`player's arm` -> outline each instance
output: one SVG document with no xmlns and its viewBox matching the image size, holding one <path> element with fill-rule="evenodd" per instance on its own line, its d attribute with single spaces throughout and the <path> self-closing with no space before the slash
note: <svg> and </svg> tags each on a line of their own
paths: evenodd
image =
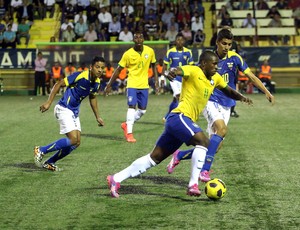
<svg viewBox="0 0 300 230">
<path fill-rule="evenodd" d="M 66 85 L 65 81 L 64 80 L 64 79 L 59 80 L 61 81 L 56 82 L 51 91 L 47 101 L 43 104 L 40 107 L 40 111 L 43 112 L 47 111 L 50 107 L 55 97 L 55 96 L 59 91 L 61 87 L 65 87 Z"/>
<path fill-rule="evenodd" d="M 109 93 L 111 89 L 111 86 L 115 81 L 118 77 L 123 68 L 123 66 L 122 68 L 119 64 L 118 66 L 114 71 L 112 76 L 106 86 L 104 90 L 104 94 L 106 97 Z"/>
<path fill-rule="evenodd" d="M 151 65 L 154 75 L 155 84 L 155 88 L 156 94 L 159 92 L 159 88 L 158 77 L 157 69 L 156 67 L 157 63 L 151 63 Z"/>
<path fill-rule="evenodd" d="M 275 101 L 274 97 L 264 85 L 259 78 L 254 75 L 252 71 L 251 71 L 247 73 L 245 73 L 247 77 L 251 80 L 253 84 L 263 92 L 265 93 L 266 97 L 272 104 L 273 105 Z"/>
<path fill-rule="evenodd" d="M 104 122 L 100 116 L 99 113 L 97 99 L 95 95 L 94 94 L 90 94 L 89 97 L 90 105 L 94 114 L 96 118 L 97 123 L 98 121 L 98 126 L 104 126 Z"/>
<path fill-rule="evenodd" d="M 244 96 L 244 95 L 233 89 L 229 86 L 228 85 L 224 88 L 219 88 L 224 94 L 233 99 L 236 100 L 247 103 L 247 104 L 252 105 L 253 103 L 251 99 Z"/>
<path fill-rule="evenodd" d="M 175 76 L 183 76 L 184 74 L 183 69 L 182 71 L 181 67 L 174 67 L 170 68 L 171 69 L 165 71 L 164 74 L 167 78 L 171 81 L 177 77 Z"/>
</svg>

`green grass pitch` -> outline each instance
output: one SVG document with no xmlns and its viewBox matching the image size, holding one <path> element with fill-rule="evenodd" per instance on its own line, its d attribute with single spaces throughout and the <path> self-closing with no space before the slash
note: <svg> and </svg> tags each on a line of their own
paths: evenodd
<svg viewBox="0 0 300 230">
<path fill-rule="evenodd" d="M 263 95 L 249 95 L 255 104 L 251 107 L 238 102 L 236 109 L 241 117 L 230 119 L 229 131 L 222 148 L 215 158 L 212 176 L 223 180 L 227 186 L 227 195 L 217 203 L 208 199 L 204 194 L 198 198 L 186 196 L 186 192 L 190 171 L 190 161 L 183 161 L 175 170 L 174 174 L 168 175 L 165 168 L 170 158 L 138 177 L 125 180 L 121 185 L 119 200 L 110 197 L 106 182 L 106 176 L 119 171 L 131 164 L 133 160 L 148 153 L 153 147 L 163 128 L 162 119 L 171 100 L 171 95 L 150 96 L 147 112 L 134 126 L 134 132 L 137 144 L 125 143 L 120 125 L 125 118 L 127 109 L 125 96 L 98 97 L 98 102 L 102 117 L 106 123 L 104 127 L 98 127 L 87 99 L 82 104 L 80 116 L 82 128 L 81 146 L 67 157 L 56 164 L 65 170 L 61 172 L 49 172 L 36 167 L 33 160 L 33 145 L 44 145 L 62 137 L 58 132 L 58 125 L 53 115 L 53 104 L 49 111 L 43 114 L 39 112 L 39 107 L 47 97 L 35 97 L 31 101 L 29 96 L 0 96 L 0 205 L 1 209 L 0 222 L 0 229 L 205 229 L 300 229 L 300 179 L 300 134 L 300 98 L 299 94 L 276 94 L 276 104 L 272 107 Z M 198 123 L 205 130 L 206 122 L 201 118 Z M 204 190 L 204 183 L 199 186 Z M 182 145 L 182 149 L 189 148 Z"/>
</svg>

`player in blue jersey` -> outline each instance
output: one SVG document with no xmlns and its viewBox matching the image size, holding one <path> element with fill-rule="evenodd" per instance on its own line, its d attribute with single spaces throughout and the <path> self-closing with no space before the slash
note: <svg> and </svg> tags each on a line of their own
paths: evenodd
<svg viewBox="0 0 300 230">
<path fill-rule="evenodd" d="M 221 91 L 217 89 L 215 89 L 203 111 L 203 114 L 208 123 L 207 131 L 210 137 L 210 142 L 215 144 L 215 150 L 208 154 L 207 155 L 206 160 L 199 177 L 200 181 L 206 182 L 210 180 L 210 173 L 209 173 L 215 154 L 220 147 L 223 140 L 227 133 L 227 126 L 230 116 L 230 108 L 236 104 L 235 100 L 230 98 Z M 231 88 L 236 88 L 235 80 L 240 69 L 253 83 L 257 87 L 263 92 L 264 92 L 267 100 L 274 104 L 274 97 L 266 88 L 262 82 L 254 75 L 242 57 L 235 52 L 230 50 L 233 40 L 233 35 L 230 30 L 225 28 L 219 31 L 217 38 L 217 50 L 214 52 L 219 56 L 218 68 L 218 72 L 228 84 Z M 180 160 L 187 159 L 191 159 L 194 149 L 190 149 L 185 151 L 175 151 L 171 160 L 167 167 L 168 173 L 172 173 L 175 167 L 179 164 Z"/>
<path fill-rule="evenodd" d="M 165 129 L 157 141 L 155 146 L 152 151 L 148 154 L 135 160 L 130 166 L 115 174 L 107 176 L 107 180 L 111 196 L 116 198 L 119 197 L 118 191 L 120 187 L 120 183 L 126 179 L 140 175 L 150 168 L 154 167 L 169 156 L 184 143 L 188 145 L 196 146 L 192 158 L 192 164 L 191 175 L 187 191 L 187 195 L 200 197 L 201 193 L 198 187 L 198 177 L 206 156 L 206 152 L 209 152 L 211 147 L 208 139 L 200 127 L 195 123 L 199 118 L 200 114 L 204 108 L 211 94 L 216 87 L 233 99 L 242 101 L 251 105 L 252 101 L 233 89 L 229 87 L 222 77 L 217 72 L 218 57 L 213 51 L 204 51 L 199 58 L 199 66 L 193 66 L 187 65 L 175 68 L 171 68 L 167 77 L 172 79 L 178 76 L 182 76 L 182 90 L 178 106 L 172 110 L 167 119 L 165 125 Z"/>
<path fill-rule="evenodd" d="M 67 136 L 45 146 L 35 146 L 34 151 L 34 159 L 37 166 L 54 171 L 59 171 L 59 169 L 55 163 L 69 154 L 80 145 L 81 135 L 81 126 L 79 116 L 79 111 L 82 100 L 88 96 L 89 96 L 90 104 L 99 126 L 103 126 L 105 124 L 99 114 L 96 96 L 100 86 L 100 78 L 103 74 L 105 70 L 105 60 L 101 57 L 94 57 L 90 66 L 89 70 L 81 72 L 76 72 L 56 83 L 53 87 L 47 101 L 40 106 L 40 110 L 42 113 L 47 111 L 50 107 L 56 95 L 59 91 L 61 87 L 67 87 L 66 91 L 55 107 L 54 110 L 54 114 L 60 125 L 60 134 L 64 134 Z M 48 153 L 56 150 L 55 154 L 43 163 L 42 162 L 44 156 Z"/>
<path fill-rule="evenodd" d="M 178 33 L 176 36 L 175 42 L 175 46 L 171 48 L 167 51 L 166 55 L 164 58 L 164 62 L 163 69 L 162 73 L 164 73 L 167 68 L 171 68 L 186 65 L 193 65 L 194 63 L 192 56 L 191 50 L 183 46 L 185 42 L 185 39 L 182 33 Z M 173 95 L 173 100 L 169 106 L 169 109 L 167 113 L 164 117 L 163 120 L 165 121 L 167 116 L 172 110 L 178 106 L 178 103 L 181 91 L 182 84 L 182 80 L 180 76 L 178 76 L 172 81 L 170 81 L 170 85 L 172 89 Z"/>
</svg>

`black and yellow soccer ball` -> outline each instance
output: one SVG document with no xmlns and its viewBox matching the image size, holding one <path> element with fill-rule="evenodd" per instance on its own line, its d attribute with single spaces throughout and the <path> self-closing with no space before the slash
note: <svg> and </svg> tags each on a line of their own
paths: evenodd
<svg viewBox="0 0 300 230">
<path fill-rule="evenodd" d="M 216 178 L 207 182 L 205 186 L 205 193 L 208 198 L 214 200 L 218 200 L 224 197 L 226 193 L 227 189 L 226 185 L 225 184 L 221 179 Z"/>
</svg>

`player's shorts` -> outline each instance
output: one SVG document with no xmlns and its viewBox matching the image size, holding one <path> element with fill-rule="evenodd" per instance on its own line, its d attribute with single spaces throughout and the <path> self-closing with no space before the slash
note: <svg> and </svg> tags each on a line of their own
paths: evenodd
<svg viewBox="0 0 300 230">
<path fill-rule="evenodd" d="M 166 86 L 166 77 L 164 75 L 160 75 L 158 79 L 159 85 L 159 87 L 163 87 Z"/>
<path fill-rule="evenodd" d="M 190 141 L 195 134 L 199 132 L 202 132 L 202 129 L 188 117 L 184 116 L 184 114 L 180 113 L 170 113 L 166 121 L 165 125 L 165 129 L 164 131 L 157 141 L 156 145 L 172 153 L 174 152 L 184 143 L 188 146 Z"/>
<path fill-rule="evenodd" d="M 74 130 L 78 130 L 81 131 L 81 126 L 79 117 L 75 117 L 74 113 L 69 109 L 57 104 L 54 109 L 54 115 L 58 121 L 60 126 L 60 134 L 65 134 L 70 132 Z"/>
<path fill-rule="evenodd" d="M 180 94 L 181 93 L 182 83 L 183 82 L 180 82 L 174 79 L 173 81 L 170 81 L 170 85 L 172 89 L 173 93 L 174 98 L 175 96 Z"/>
<path fill-rule="evenodd" d="M 207 130 L 207 134 L 208 132 L 209 136 L 215 133 L 215 132 L 212 127 L 214 122 L 217 120 L 224 120 L 225 124 L 227 125 L 229 121 L 230 117 L 230 113 L 231 107 L 229 107 L 223 106 L 217 103 L 212 101 L 208 101 L 203 111 L 203 114 L 206 119 L 208 123 Z"/>
<path fill-rule="evenodd" d="M 148 89 L 143 89 L 127 88 L 127 102 L 128 106 L 134 106 L 138 105 L 138 108 L 142 109 L 146 109 L 148 102 Z"/>
</svg>

